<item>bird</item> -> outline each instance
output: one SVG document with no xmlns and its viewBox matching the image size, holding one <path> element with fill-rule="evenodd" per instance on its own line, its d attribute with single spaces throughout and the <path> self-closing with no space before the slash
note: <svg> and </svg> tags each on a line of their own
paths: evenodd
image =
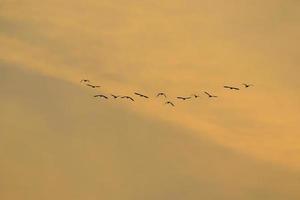
<svg viewBox="0 0 300 200">
<path fill-rule="evenodd" d="M 120 97 L 123 98 L 130 99 L 131 101 L 135 101 L 134 100 L 132 97 L 128 96 L 124 96 Z"/>
<path fill-rule="evenodd" d="M 115 99 L 121 96 L 111 94 L 111 96 Z"/>
<path fill-rule="evenodd" d="M 224 88 L 225 88 L 233 90 L 241 90 L 239 88 L 235 87 L 228 86 L 224 86 Z"/>
<path fill-rule="evenodd" d="M 97 88 L 101 87 L 101 86 L 89 84 L 87 84 L 85 85 L 93 88 Z"/>
<path fill-rule="evenodd" d="M 91 81 L 87 79 L 83 79 L 79 82 L 83 83 L 81 82 L 86 82 L 84 83 L 89 82 Z"/>
<path fill-rule="evenodd" d="M 177 99 L 185 100 L 190 99 L 192 98 L 190 97 L 177 97 Z"/>
<path fill-rule="evenodd" d="M 164 96 L 166 98 L 167 98 L 166 94 L 162 92 L 161 92 L 156 95 L 157 97 Z"/>
<path fill-rule="evenodd" d="M 250 84 L 243 83 L 243 84 L 245 87 L 246 88 L 253 86 L 254 85 Z"/>
<path fill-rule="evenodd" d="M 196 98 L 200 97 L 200 95 L 195 94 L 191 95 L 194 96 Z"/>
<path fill-rule="evenodd" d="M 135 92 L 134 94 L 141 97 L 146 98 L 150 98 L 148 96 Z"/>
<path fill-rule="evenodd" d="M 108 97 L 104 95 L 94 95 L 94 97 L 98 97 L 108 99 Z"/>
<path fill-rule="evenodd" d="M 170 101 L 168 101 L 164 104 L 168 104 L 174 107 L 175 105 Z"/>
<path fill-rule="evenodd" d="M 207 92 L 203 92 L 207 95 L 208 95 L 209 98 L 217 98 L 219 96 L 212 95 Z"/>
</svg>

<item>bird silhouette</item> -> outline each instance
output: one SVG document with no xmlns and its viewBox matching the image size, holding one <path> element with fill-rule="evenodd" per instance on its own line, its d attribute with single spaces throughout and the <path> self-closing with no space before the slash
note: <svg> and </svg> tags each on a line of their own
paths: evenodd
<svg viewBox="0 0 300 200">
<path fill-rule="evenodd" d="M 111 94 L 111 96 L 115 99 L 121 96 Z"/>
<path fill-rule="evenodd" d="M 191 95 L 195 97 L 195 98 L 199 98 L 201 96 L 196 94 L 195 94 Z"/>
<path fill-rule="evenodd" d="M 98 88 L 101 87 L 101 86 L 89 84 L 86 84 L 86 86 L 94 88 Z"/>
<path fill-rule="evenodd" d="M 148 96 L 135 92 L 134 94 L 143 98 L 150 98 Z"/>
<path fill-rule="evenodd" d="M 225 86 L 223 87 L 231 90 L 241 90 L 239 88 L 230 86 Z"/>
<path fill-rule="evenodd" d="M 177 97 L 177 99 L 178 99 L 184 100 L 191 99 L 191 97 L 179 97 L 181 96 Z"/>
<path fill-rule="evenodd" d="M 219 96 L 212 95 L 207 92 L 203 92 L 207 95 L 208 95 L 209 98 L 217 98 Z"/>
<path fill-rule="evenodd" d="M 170 101 L 166 101 L 168 102 L 164 103 L 170 105 L 174 107 L 175 105 Z"/>
<path fill-rule="evenodd" d="M 243 83 L 243 84 L 245 87 L 246 88 L 253 86 L 254 85 L 250 84 Z"/>
<path fill-rule="evenodd" d="M 166 98 L 167 98 L 166 94 L 162 92 L 161 92 L 156 95 L 157 97 L 164 96 Z"/>
<path fill-rule="evenodd" d="M 98 97 L 108 99 L 108 97 L 104 95 L 94 95 L 94 97 Z"/>
<path fill-rule="evenodd" d="M 123 96 L 120 98 L 130 99 L 128 100 L 134 101 L 134 99 L 132 97 L 128 96 Z"/>
<path fill-rule="evenodd" d="M 83 82 L 86 83 L 91 81 L 87 79 L 83 79 L 80 81 L 81 83 Z"/>
</svg>

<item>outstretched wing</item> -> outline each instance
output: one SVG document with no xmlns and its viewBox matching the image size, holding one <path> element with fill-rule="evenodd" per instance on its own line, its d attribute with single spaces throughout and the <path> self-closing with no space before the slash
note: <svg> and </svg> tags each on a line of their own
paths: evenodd
<svg viewBox="0 0 300 200">
<path fill-rule="evenodd" d="M 203 92 L 209 96 L 212 96 L 207 92 Z"/>
<path fill-rule="evenodd" d="M 159 93 L 158 92 L 157 97 L 162 96 L 164 96 L 166 99 L 166 94 L 164 93 Z"/>
<path fill-rule="evenodd" d="M 176 106 L 171 102 L 169 101 L 164 104 L 170 104 L 172 106 Z"/>
</svg>

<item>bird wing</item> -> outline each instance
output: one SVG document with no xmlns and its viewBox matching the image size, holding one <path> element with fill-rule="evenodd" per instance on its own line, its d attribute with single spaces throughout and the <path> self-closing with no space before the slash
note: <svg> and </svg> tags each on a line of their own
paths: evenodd
<svg viewBox="0 0 300 200">
<path fill-rule="evenodd" d="M 145 97 L 145 95 L 138 93 L 135 92 L 134 94 L 142 97 Z"/>
<path fill-rule="evenodd" d="M 173 106 L 175 105 L 171 102 L 169 101 L 164 104 L 169 104 Z"/>
</svg>

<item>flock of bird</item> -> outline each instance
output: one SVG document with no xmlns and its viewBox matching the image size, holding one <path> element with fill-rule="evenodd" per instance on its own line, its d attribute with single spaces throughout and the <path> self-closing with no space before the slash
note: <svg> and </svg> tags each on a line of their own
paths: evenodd
<svg viewBox="0 0 300 200">
<path fill-rule="evenodd" d="M 90 87 L 94 89 L 96 88 L 100 88 L 102 86 L 91 84 L 91 81 L 87 79 L 82 79 L 80 82 L 88 87 Z M 133 102 L 136 100 L 131 96 L 125 96 L 110 94 L 111 97 L 115 99 L 119 98 L 124 99 L 126 99 Z M 201 95 L 194 94 L 193 95 L 184 97 L 182 96 L 177 96 L 176 98 L 183 101 L 188 100 L 194 98 L 199 98 L 200 96 Z M 139 98 L 149 99 L 150 97 L 146 95 L 136 92 L 132 93 Z M 156 95 L 157 98 L 162 97 L 166 99 L 168 99 L 168 97 L 166 93 L 162 92 L 158 93 Z M 93 96 L 96 98 L 110 99 L 109 98 L 109 96 L 101 94 L 97 94 Z M 223 86 L 225 89 L 234 90 L 240 90 L 240 88 L 238 87 L 228 86 L 227 85 Z M 218 96 L 214 95 L 211 94 L 205 91 L 204 90 L 204 94 L 209 98 L 218 98 Z M 169 105 L 173 107 L 176 105 L 171 101 L 167 100 L 166 102 L 165 100 L 165 105 Z M 248 88 L 253 86 L 253 84 L 249 84 L 243 83 L 244 88 Z"/>
</svg>

